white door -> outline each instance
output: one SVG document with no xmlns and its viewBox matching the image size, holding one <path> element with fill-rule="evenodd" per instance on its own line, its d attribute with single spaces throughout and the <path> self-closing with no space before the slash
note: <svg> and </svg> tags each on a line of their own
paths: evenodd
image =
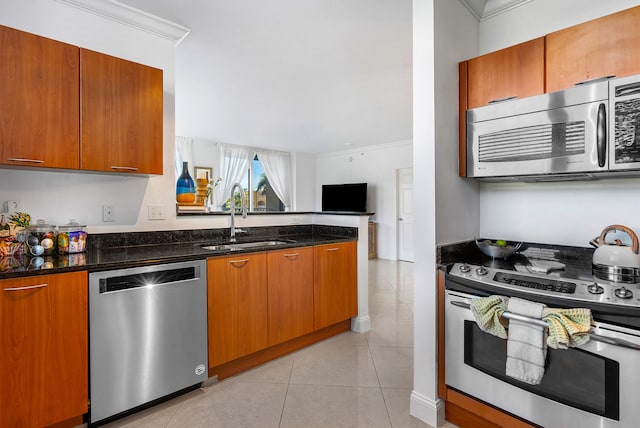
<svg viewBox="0 0 640 428">
<path fill-rule="evenodd" d="M 413 168 L 404 168 L 397 171 L 398 216 L 397 220 L 398 242 L 398 260 L 414 262 L 413 239 Z"/>
</svg>

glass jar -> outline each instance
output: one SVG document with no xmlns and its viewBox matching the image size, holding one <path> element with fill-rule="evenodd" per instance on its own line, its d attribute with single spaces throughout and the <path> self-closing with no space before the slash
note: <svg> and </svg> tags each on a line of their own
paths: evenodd
<svg viewBox="0 0 640 428">
<path fill-rule="evenodd" d="M 62 254 L 84 252 L 86 249 L 86 244 L 87 234 L 85 225 L 81 225 L 73 219 L 67 224 L 59 227 L 58 240 L 58 252 Z"/>
<path fill-rule="evenodd" d="M 36 224 L 32 225 L 27 229 L 27 233 L 25 238 L 25 243 L 27 247 L 27 254 L 34 256 L 52 255 L 55 254 L 57 247 L 57 235 L 56 226 L 47 224 L 45 220 L 39 219 Z"/>
</svg>

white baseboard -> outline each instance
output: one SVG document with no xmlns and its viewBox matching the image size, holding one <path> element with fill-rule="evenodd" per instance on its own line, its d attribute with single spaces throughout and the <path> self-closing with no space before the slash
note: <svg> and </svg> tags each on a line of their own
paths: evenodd
<svg viewBox="0 0 640 428">
<path fill-rule="evenodd" d="M 358 316 L 351 319 L 351 330 L 358 333 L 365 333 L 371 329 L 371 319 L 369 315 L 364 316 Z"/>
<path fill-rule="evenodd" d="M 435 400 L 435 401 L 423 395 L 418 393 L 414 390 L 411 394 L 410 399 L 410 414 L 415 417 L 432 426 L 437 427 L 445 423 L 445 410 L 444 401 L 440 399 Z"/>
</svg>

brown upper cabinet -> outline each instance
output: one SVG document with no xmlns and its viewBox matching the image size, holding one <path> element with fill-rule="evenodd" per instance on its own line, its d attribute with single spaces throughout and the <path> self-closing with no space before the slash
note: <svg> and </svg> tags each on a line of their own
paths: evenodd
<svg viewBox="0 0 640 428">
<path fill-rule="evenodd" d="M 523 98 L 544 93 L 544 54 L 545 50 L 543 37 L 524 43 L 474 58 L 468 61 L 467 89 L 468 109 L 484 106 L 493 101 L 510 97 Z"/>
<path fill-rule="evenodd" d="M 520 98 L 567 89 L 580 82 L 612 75 L 618 77 L 640 74 L 640 6 L 638 6 L 549 34 L 540 38 L 461 62 L 459 68 L 459 176 L 466 176 L 466 110 L 484 106 L 490 101 L 515 96 Z"/>
<path fill-rule="evenodd" d="M 141 173 L 148 174 L 163 174 L 163 137 L 162 133 L 163 107 L 163 78 L 161 70 L 88 50 L 80 48 L 81 79 L 81 116 L 82 120 L 81 133 L 81 169 L 86 170 Z"/>
<path fill-rule="evenodd" d="M 552 92 L 564 89 L 572 86 L 576 83 L 601 77 L 613 75 L 621 77 L 640 73 L 640 6 L 609 15 L 546 35 L 546 92 Z"/>
<path fill-rule="evenodd" d="M 51 168 L 72 169 L 79 169 L 79 59 L 77 47 L 0 25 L 0 75 L 3 81 L 0 88 L 0 163 L 7 165 L 34 166 Z"/>
<path fill-rule="evenodd" d="M 0 89 L 0 164 L 6 165 L 149 174 L 163 174 L 163 75 L 161 70 L 88 50 L 0 25 L 0 75 L 4 79 Z"/>
</svg>

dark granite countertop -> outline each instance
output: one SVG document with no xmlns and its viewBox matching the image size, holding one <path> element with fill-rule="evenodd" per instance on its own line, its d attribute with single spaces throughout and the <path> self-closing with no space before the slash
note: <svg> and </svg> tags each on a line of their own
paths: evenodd
<svg viewBox="0 0 640 428">
<path fill-rule="evenodd" d="M 439 268 L 448 272 L 454 263 L 464 263 L 511 270 L 514 264 L 518 264 L 526 266 L 537 260 L 555 261 L 565 265 L 564 269 L 553 271 L 555 276 L 562 278 L 587 279 L 592 278 L 592 260 L 594 249 L 590 247 L 577 247 L 536 243 L 523 243 L 519 251 L 506 259 L 494 259 L 483 254 L 473 240 L 452 244 L 439 246 L 437 250 L 437 261 Z"/>
<path fill-rule="evenodd" d="M 84 270 L 91 271 L 108 270 L 202 259 L 215 256 L 325 244 L 357 240 L 357 228 L 329 226 L 303 225 L 301 226 L 284 226 L 244 228 L 247 232 L 237 236 L 237 243 L 275 240 L 288 241 L 276 246 L 268 245 L 250 248 L 211 250 L 203 249 L 203 245 L 219 245 L 228 243 L 229 229 L 216 229 L 125 233 L 89 235 L 87 252 L 81 253 L 40 257 L 21 256 L 17 258 L 5 257 L 0 259 L 0 279 Z"/>
</svg>

